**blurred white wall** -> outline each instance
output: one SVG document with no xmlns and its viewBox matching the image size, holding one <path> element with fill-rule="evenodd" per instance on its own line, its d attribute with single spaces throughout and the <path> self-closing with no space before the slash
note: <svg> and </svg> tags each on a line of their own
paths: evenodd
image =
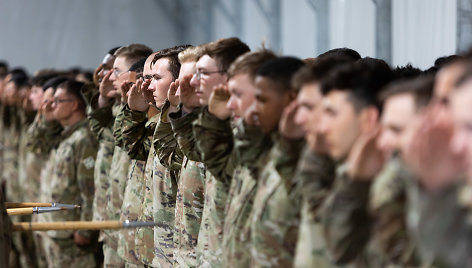
<svg viewBox="0 0 472 268">
<path fill-rule="evenodd" d="M 164 48 L 176 44 L 176 38 L 172 27 L 159 8 L 156 1 L 150 0 L 129 1 L 125 0 L 73 0 L 69 1 L 57 0 L 0 0 L 0 59 L 5 59 L 9 61 L 11 66 L 25 66 L 31 72 L 45 67 L 64 68 L 75 66 L 94 68 L 99 64 L 108 50 L 113 47 L 133 43 L 143 43 L 154 49 Z"/>
<path fill-rule="evenodd" d="M 224 37 L 238 36 L 252 48 L 260 47 L 263 41 L 268 47 L 276 48 L 278 52 L 303 58 L 319 55 L 317 27 L 328 27 L 328 48 L 350 47 L 359 51 L 362 56 L 376 57 L 376 7 L 373 0 L 329 0 L 328 21 L 326 25 L 317 25 L 318 14 L 311 3 L 322 0 L 113 0 L 0 0 L 0 58 L 9 61 L 11 66 L 24 66 L 31 72 L 45 67 L 64 68 L 79 66 L 92 69 L 97 66 L 106 52 L 114 46 L 132 43 L 143 43 L 156 50 L 183 43 L 198 44 Z M 437 57 L 451 54 L 456 52 L 457 5 L 455 0 L 392 0 L 392 59 L 390 63 L 394 65 L 412 64 L 427 69 Z M 278 12 L 273 11 L 275 1 L 280 7 Z"/>
<path fill-rule="evenodd" d="M 454 54 L 456 50 L 457 7 L 456 1 L 446 0 L 396 0 L 392 2 L 393 22 L 393 65 L 402 65 L 409 62 L 421 68 L 427 68 L 433 64 L 435 59 L 439 57 Z"/>
</svg>

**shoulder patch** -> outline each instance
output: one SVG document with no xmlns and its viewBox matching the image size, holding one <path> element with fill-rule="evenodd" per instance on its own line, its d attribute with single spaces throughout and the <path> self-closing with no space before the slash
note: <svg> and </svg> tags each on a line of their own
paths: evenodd
<svg viewBox="0 0 472 268">
<path fill-rule="evenodd" d="M 94 157 L 90 156 L 89 157 L 83 160 L 83 162 L 84 166 L 88 169 L 90 169 L 94 167 L 95 161 Z"/>
</svg>

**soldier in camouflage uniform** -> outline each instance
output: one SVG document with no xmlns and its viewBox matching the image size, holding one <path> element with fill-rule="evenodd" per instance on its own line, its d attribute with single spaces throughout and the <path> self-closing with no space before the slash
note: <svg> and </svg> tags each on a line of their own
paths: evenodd
<svg viewBox="0 0 472 268">
<path fill-rule="evenodd" d="M 277 131 L 283 108 L 287 106 L 296 95 L 290 84 L 291 77 L 304 63 L 299 59 L 287 57 L 277 57 L 266 62 L 258 69 L 255 80 L 255 94 L 256 98 L 254 114 L 264 134 L 270 135 L 275 143 L 270 150 L 268 163 L 261 170 L 258 180 L 258 185 L 249 221 L 251 240 L 251 265 L 257 267 L 266 266 L 287 267 L 292 264 L 298 230 L 297 210 L 294 210 L 291 206 L 297 207 L 290 195 L 293 190 L 290 181 L 296 166 L 299 150 L 303 144 L 303 140 L 297 139 L 293 144 L 284 137 L 280 137 Z"/>
<path fill-rule="evenodd" d="M 113 106 L 105 106 L 98 109 L 98 100 L 100 91 L 96 93 L 94 89 L 92 94 L 82 94 L 86 96 L 87 106 L 87 115 L 91 131 L 95 136 L 99 143 L 94 170 L 94 184 L 95 192 L 93 206 L 93 220 L 100 221 L 105 219 L 106 196 L 106 192 L 112 156 L 113 156 L 114 142 L 112 130 L 114 119 L 114 114 L 116 115 L 118 111 L 113 112 Z M 105 75 L 112 70 L 115 58 L 113 54 L 117 49 L 112 49 L 105 57 L 102 63 L 95 71 L 94 76 L 94 86 L 99 87 Z M 103 240 L 103 236 L 100 236 L 99 241 Z"/>
<path fill-rule="evenodd" d="M 372 267 L 394 265 L 416 265 L 412 256 L 412 246 L 406 234 L 403 212 L 404 196 L 398 194 L 395 177 L 397 172 L 386 171 L 379 174 L 383 161 L 382 154 L 376 148 L 375 142 L 378 126 L 378 112 L 379 102 L 374 97 L 381 87 L 391 79 L 392 75 L 389 67 L 381 60 L 363 59 L 353 63 L 349 63 L 333 71 L 322 87 L 326 99 L 317 132 L 327 141 L 329 155 L 344 164 L 338 166 L 332 191 L 324 202 L 321 214 L 327 248 L 332 261 L 341 265 L 356 265 L 362 267 Z M 355 123 L 338 123 L 343 118 L 353 117 L 348 122 L 355 122 L 355 118 L 370 113 L 371 118 L 370 128 L 361 119 Z M 348 79 L 349 77 L 364 77 L 356 81 Z M 365 165 L 360 161 L 369 161 L 369 165 Z M 350 129 L 350 133 L 346 136 L 346 128 Z M 379 179 L 372 180 L 378 173 Z M 344 140 L 341 145 L 341 135 Z M 340 90 L 347 87 L 347 91 Z M 351 97 L 345 99 L 346 94 Z M 370 205 L 370 200 L 375 200 Z"/>
<path fill-rule="evenodd" d="M 201 151 L 203 160 L 212 176 L 218 180 L 230 182 L 228 191 L 225 196 L 224 189 L 210 189 L 218 191 L 218 198 L 208 198 L 214 202 L 208 206 L 218 209 L 209 215 L 213 218 L 210 225 L 209 244 L 217 250 L 205 251 L 209 253 L 202 259 L 213 267 L 218 266 L 244 267 L 250 265 L 249 238 L 248 233 L 243 233 L 242 229 L 246 225 L 257 183 L 255 177 L 258 171 L 256 167 L 266 159 L 263 155 L 271 145 L 270 138 L 262 134 L 258 127 L 246 124 L 243 120 L 238 120 L 235 126 L 231 126 L 229 117 L 238 118 L 244 116 L 248 108 L 254 100 L 254 91 L 253 78 L 258 67 L 265 61 L 276 56 L 271 51 L 263 50 L 239 57 L 229 68 L 228 77 L 229 92 L 223 87 L 216 88 L 210 100 L 209 109 L 204 109 L 195 122 L 193 128 L 199 150 Z M 226 201 L 226 208 L 219 207 Z M 225 201 L 222 197 L 226 197 Z"/>
<path fill-rule="evenodd" d="M 90 221 L 92 217 L 92 208 L 94 189 L 93 170 L 97 148 L 97 142 L 89 129 L 85 114 L 85 102 L 80 93 L 83 83 L 71 80 L 67 80 L 58 86 L 53 102 L 54 116 L 65 129 L 62 133 L 62 141 L 57 148 L 52 175 L 48 199 L 71 204 L 79 204 L 82 209 L 65 213 L 56 213 L 46 214 L 44 218 L 48 221 L 56 221 L 75 220 Z M 88 231 L 48 231 L 48 238 L 46 238 L 48 267 L 79 267 L 96 265 L 91 246 L 92 240 L 92 233 Z"/>
<path fill-rule="evenodd" d="M 324 150 L 325 146 L 322 141 L 318 139 L 315 132 L 318 120 L 317 116 L 321 110 L 321 104 L 322 96 L 319 88 L 321 79 L 327 75 L 332 69 L 344 64 L 356 60 L 346 56 L 333 56 L 328 53 L 319 57 L 313 62 L 306 65 L 295 74 L 292 80 L 292 86 L 299 90 L 296 101 L 290 109 L 295 109 L 293 120 L 295 124 L 292 129 L 304 134 L 307 144 L 301 154 L 294 177 L 291 183 L 295 189 L 292 196 L 296 202 L 301 202 L 300 221 L 299 233 L 297 243 L 294 260 L 294 267 L 331 267 L 335 265 L 328 257 L 322 231 L 320 208 L 326 198 L 332 189 L 335 173 L 335 164 L 326 154 Z"/>
<path fill-rule="evenodd" d="M 206 169 L 203 163 L 189 159 L 195 159 L 195 151 L 194 143 L 189 141 L 187 138 L 192 136 L 191 123 L 196 119 L 197 111 L 193 111 L 185 116 L 180 112 L 170 114 L 171 119 L 170 122 L 173 132 L 176 136 L 177 145 L 184 155 L 177 187 L 175 214 L 175 221 L 174 244 L 175 248 L 173 256 L 175 267 L 186 266 L 194 267 L 198 265 L 195 251 L 198 241 L 198 237 L 204 204 L 204 181 Z M 163 145 L 158 141 L 160 147 L 168 147 Z"/>
<path fill-rule="evenodd" d="M 10 221 L 8 216 L 4 205 L 5 197 L 2 189 L 0 189 L 0 204 L 1 218 L 0 245 L 0 253 L 1 265 L 5 267 L 9 266 L 9 261 L 11 245 L 10 226 Z M 4 79 L 7 74 L 7 70 L 2 68 L 0 72 L 0 100 L 2 100 L 0 104 L 0 133 L 3 133 L 3 113 L 5 105 L 2 98 L 3 94 L 4 84 L 5 86 Z M 4 139 L 0 138 L 0 168 L 2 167 L 3 159 L 2 160 L 3 144 L 3 140 Z"/>
<path fill-rule="evenodd" d="M 22 195 L 26 201 L 32 200 L 36 201 L 38 198 L 39 182 L 39 178 L 41 167 L 44 163 L 44 159 L 39 155 L 35 154 L 27 149 L 27 138 L 26 133 L 28 128 L 33 121 L 36 114 L 29 99 L 31 88 L 25 88 L 20 91 L 20 100 L 21 106 L 19 106 L 20 131 L 18 155 L 18 181 Z M 24 257 L 21 258 L 22 266 L 28 267 L 31 266 L 37 266 L 36 261 L 35 250 L 32 232 L 23 232 L 18 234 L 21 236 L 22 251 L 25 251 Z M 16 218 L 19 221 L 28 222 L 32 220 L 32 215 L 25 215 Z M 42 87 L 38 89 L 42 92 Z"/>
<path fill-rule="evenodd" d="M 144 164 L 140 170 L 140 176 L 135 172 L 130 175 L 128 182 L 126 186 L 122 208 L 121 220 L 128 220 L 133 221 L 140 220 L 139 216 L 144 202 L 145 182 L 152 181 L 152 159 L 147 158 L 154 155 L 154 150 L 151 145 L 151 138 L 156 125 L 158 116 L 153 115 L 158 111 L 153 107 L 149 108 L 149 113 L 132 111 L 130 107 L 134 107 L 133 97 L 137 96 L 136 91 L 138 86 L 142 86 L 142 81 L 138 80 L 139 82 L 132 86 L 129 92 L 129 104 L 125 106 L 124 112 L 122 133 L 124 145 L 129 156 L 132 160 Z M 126 254 L 136 254 L 139 263 L 148 265 L 152 261 L 153 255 L 150 257 L 136 248 L 137 233 L 141 230 L 121 230 L 120 235 L 119 250 Z M 141 68 L 144 68 L 143 77 L 149 77 L 153 75 L 151 62 L 152 62 L 156 53 L 152 53 L 142 64 Z M 142 237 L 144 242 L 148 242 L 152 254 L 153 250 L 152 228 L 142 228 L 151 233 L 151 237 Z M 144 99 L 144 96 L 141 95 L 144 104 L 149 105 Z M 149 120 L 146 122 L 147 116 L 149 116 Z M 150 85 L 147 82 L 146 86 Z"/>
<path fill-rule="evenodd" d="M 131 44 L 116 51 L 114 55 L 116 58 L 113 67 L 113 71 L 104 76 L 100 86 L 100 95 L 98 101 L 98 107 L 101 108 L 112 105 L 114 101 L 115 111 L 119 111 L 115 117 L 113 125 L 114 146 L 109 175 L 106 194 L 106 220 L 118 220 L 120 219 L 126 182 L 131 172 L 137 171 L 139 173 L 144 171 L 144 163 L 138 163 L 134 162 L 132 168 L 130 159 L 124 148 L 122 133 L 122 121 L 124 114 L 124 105 L 122 105 L 122 98 L 121 89 L 122 85 L 128 82 L 128 71 L 132 65 L 144 57 L 148 56 L 153 52 L 148 47 L 138 44 Z M 118 231 L 109 230 L 104 232 L 104 243 L 103 247 L 104 255 L 104 265 L 111 267 L 124 267 L 126 263 L 133 264 L 140 264 L 136 256 L 129 255 L 128 251 L 118 254 Z"/>
<path fill-rule="evenodd" d="M 34 118 L 34 111 L 25 112 L 22 105 L 26 95 L 30 90 L 28 82 L 28 76 L 21 70 L 17 69 L 12 71 L 7 78 L 7 82 L 5 86 L 5 103 L 7 104 L 5 116 L 10 118 L 4 118 L 5 126 L 3 135 L 4 139 L 3 165 L 3 177 L 6 183 L 6 188 L 7 200 L 11 201 L 16 200 L 25 194 L 24 189 L 30 186 L 24 180 L 24 173 L 27 169 L 25 165 L 25 143 L 22 134 L 27 127 L 27 116 L 30 123 L 33 116 Z M 35 265 L 35 255 L 29 253 L 34 251 L 34 247 L 31 233 L 16 233 L 12 234 L 13 252 L 17 253 L 19 257 L 10 260 L 19 260 L 18 265 L 26 267 Z M 16 220 L 23 221 L 28 221 L 31 217 L 23 216 L 18 216 Z"/>
<path fill-rule="evenodd" d="M 142 196 L 143 188 L 143 181 L 146 162 L 141 159 L 131 159 L 129 165 L 129 172 L 124 186 L 120 217 L 121 222 L 127 220 L 133 221 L 137 221 L 137 209 L 142 202 L 139 196 Z M 134 239 L 135 229 L 124 229 L 119 231 L 118 232 L 118 242 L 117 249 L 118 255 L 123 259 L 130 260 L 126 262 L 126 266 L 140 266 L 139 259 L 139 255 L 134 248 Z M 131 82 L 126 82 L 121 85 L 121 102 L 123 106 L 120 116 L 121 126 L 121 137 L 119 137 L 121 144 L 121 146 L 125 152 L 129 150 L 126 149 L 126 141 L 123 134 L 125 125 L 125 119 L 128 109 L 126 104 L 127 102 L 127 95 Z M 133 64 L 129 69 L 130 72 L 136 72 L 137 77 L 143 75 L 143 68 L 146 58 L 142 58 Z"/>
<path fill-rule="evenodd" d="M 0 192 L 1 197 L 0 200 L 0 209 L 2 214 L 1 221 L 1 230 L 0 234 L 1 240 L 1 250 L 0 257 L 2 266 L 8 267 L 9 263 L 10 252 L 11 246 L 10 225 L 10 221 L 5 208 L 4 204 L 5 200 L 5 196 L 2 189 Z M 0 68 L 0 135 L 1 133 L 0 142 L 0 168 L 3 169 L 3 128 L 4 130 L 3 116 L 5 109 L 6 104 L 3 101 L 3 96 L 4 88 L 6 83 L 6 79 L 8 68 L 7 66 L 3 66 L 6 68 Z M 1 183 L 3 189 L 3 180 Z"/>
<path fill-rule="evenodd" d="M 409 229 L 415 239 L 418 255 L 421 259 L 421 264 L 439 267 L 468 267 L 472 266 L 472 260 L 469 253 L 472 247 L 470 236 L 471 226 L 470 215 L 471 201 L 470 187 L 471 169 L 470 138 L 468 134 L 470 121 L 471 79 L 471 66 L 470 57 L 464 61 L 458 60 L 442 68 L 435 77 L 434 97 L 426 111 L 414 125 L 412 137 L 406 144 L 404 154 L 405 163 L 414 173 L 417 180 L 407 180 L 407 196 L 408 200 L 407 221 Z"/>
<path fill-rule="evenodd" d="M 40 108 L 37 116 L 27 131 L 27 148 L 35 154 L 46 160 L 40 171 L 38 198 L 38 202 L 50 202 L 55 200 L 49 200 L 50 185 L 50 181 L 52 177 L 52 169 L 54 165 L 56 149 L 61 140 L 61 132 L 64 130 L 60 123 L 54 120 L 53 109 L 52 110 L 53 97 L 57 86 L 67 78 L 58 77 L 49 79 L 44 86 L 45 90 L 43 94 Z M 42 237 L 46 234 L 41 232 L 35 232 L 34 239 L 36 249 L 37 261 L 39 267 L 47 267 L 45 248 Z M 36 222 L 45 221 L 43 215 L 38 215 L 31 220 Z"/>
<path fill-rule="evenodd" d="M 153 137 L 159 131 L 156 127 L 157 122 L 160 117 L 160 112 L 152 116 L 149 113 L 155 107 L 137 106 L 137 99 L 145 100 L 147 94 L 136 95 L 135 88 L 132 88 L 130 95 L 130 107 L 134 109 L 128 117 L 135 121 L 130 123 L 130 128 L 125 130 L 127 140 L 130 140 L 132 150 L 128 151 L 136 155 L 136 151 L 143 151 L 139 154 L 147 157 L 146 171 L 144 183 L 144 194 L 139 198 L 143 198 L 140 203 L 139 219 L 147 221 L 156 221 L 160 223 L 157 228 L 161 228 L 167 224 L 167 217 L 154 217 L 154 203 L 159 208 L 162 201 L 166 202 L 169 211 L 174 214 L 175 195 L 176 184 L 175 171 L 172 173 L 160 163 L 156 157 L 154 144 L 148 149 Z M 153 78 L 149 83 L 148 89 L 141 90 L 152 94 L 153 98 L 152 102 L 161 110 L 167 96 L 167 91 L 170 85 L 179 75 L 180 64 L 177 58 L 178 53 L 182 51 L 186 46 L 177 46 L 177 47 L 165 49 L 158 52 L 148 59 L 147 65 L 151 66 L 150 74 Z M 142 262 L 147 265 L 153 267 L 168 267 L 173 265 L 172 248 L 170 252 L 164 247 L 168 245 L 160 243 L 156 245 L 154 235 L 156 231 L 149 228 L 144 228 L 136 230 L 135 248 Z M 146 119 L 143 112 L 148 109 L 148 116 L 150 119 L 145 123 Z M 172 239 L 167 233 L 167 242 Z M 168 200 L 162 200 L 161 196 L 165 196 Z M 161 78 L 158 80 L 154 79 L 157 75 Z M 145 149 L 138 150 L 140 146 Z"/>
<path fill-rule="evenodd" d="M 2 267 L 8 267 L 9 263 L 9 259 L 11 244 L 11 236 L 10 227 L 11 223 L 5 208 L 4 201 L 3 191 L 0 187 L 0 211 L 1 215 L 0 222 L 0 263 Z"/>
<path fill-rule="evenodd" d="M 222 178 L 224 181 L 218 181 L 211 173 L 207 173 L 203 163 L 199 163 L 200 171 L 205 173 L 203 180 L 205 187 L 205 205 L 202 214 L 202 222 L 198 238 L 198 244 L 196 253 L 198 258 L 197 263 L 203 265 L 210 263 L 210 259 L 221 255 L 220 246 L 222 238 L 223 214 L 230 182 L 227 178 Z M 213 89 L 213 87 L 221 83 L 226 83 L 227 77 L 225 73 L 229 67 L 230 63 L 240 55 L 250 50 L 249 48 L 237 38 L 226 38 L 205 45 L 205 51 L 197 57 L 196 69 L 202 71 L 202 74 L 193 77 L 190 83 L 197 91 L 201 93 L 199 97 L 199 106 L 207 105 L 209 97 Z M 195 120 L 199 112 L 199 109 L 194 109 L 191 113 L 179 118 L 178 112 L 170 115 L 172 127 L 177 136 L 177 141 L 188 160 L 202 161 L 200 154 L 196 148 L 192 130 L 191 122 Z M 191 110 L 184 103 L 183 109 Z M 212 215 L 213 211 L 218 211 L 216 214 Z M 206 72 L 212 73 L 210 76 Z M 190 124 L 185 127 L 185 123 Z M 182 145 L 187 148 L 182 148 Z"/>
</svg>

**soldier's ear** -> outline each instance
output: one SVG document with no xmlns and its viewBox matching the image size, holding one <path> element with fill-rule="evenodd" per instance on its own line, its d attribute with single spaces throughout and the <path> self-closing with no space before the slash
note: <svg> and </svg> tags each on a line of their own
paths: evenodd
<svg viewBox="0 0 472 268">
<path fill-rule="evenodd" d="M 71 107 L 73 111 L 75 111 L 79 109 L 81 107 L 79 107 L 80 105 L 78 100 L 73 100 L 75 101 L 71 102 L 72 107 Z"/>
</svg>

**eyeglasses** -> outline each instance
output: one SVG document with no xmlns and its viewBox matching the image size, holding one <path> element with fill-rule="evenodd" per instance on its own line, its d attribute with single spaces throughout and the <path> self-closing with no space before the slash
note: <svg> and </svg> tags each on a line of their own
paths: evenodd
<svg viewBox="0 0 472 268">
<path fill-rule="evenodd" d="M 116 69 L 114 69 L 112 70 L 114 75 L 116 76 L 114 77 L 119 77 L 120 76 L 124 73 L 128 71 L 118 72 L 118 70 Z"/>
<path fill-rule="evenodd" d="M 60 103 L 68 102 L 72 102 L 76 100 L 73 99 L 53 99 L 52 103 L 56 104 L 56 105 Z"/>
<path fill-rule="evenodd" d="M 215 73 L 223 73 L 227 72 L 223 70 L 217 71 L 198 71 L 198 69 L 194 75 L 196 76 L 197 80 L 200 80 L 202 75 L 207 76 L 208 76 Z"/>
</svg>

